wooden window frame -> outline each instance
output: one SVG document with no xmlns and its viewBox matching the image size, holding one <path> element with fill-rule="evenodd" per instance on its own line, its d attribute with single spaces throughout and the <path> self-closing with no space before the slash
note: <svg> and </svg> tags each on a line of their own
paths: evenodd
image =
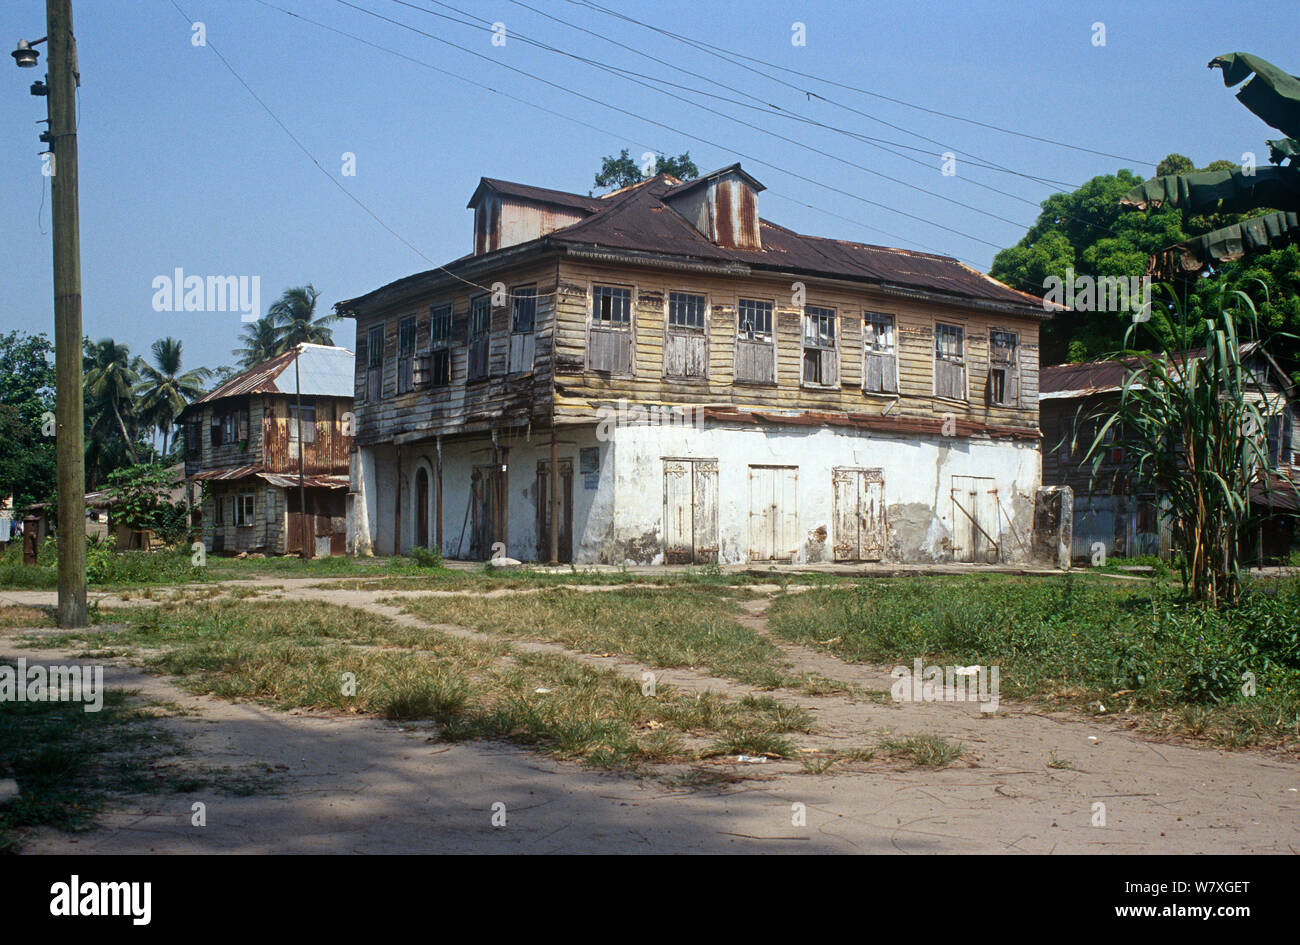
<svg viewBox="0 0 1300 945">
<path fill-rule="evenodd" d="M 1003 328 L 990 328 L 988 334 L 988 374 L 986 380 L 986 401 L 991 405 L 1013 408 L 1021 406 L 1020 336 L 1018 332 Z M 1011 338 L 1011 361 L 994 361 L 994 338 L 997 334 Z M 994 371 L 1003 371 L 1001 397 L 994 398 Z"/>
<path fill-rule="evenodd" d="M 587 303 L 585 371 L 603 376 L 618 377 L 633 377 L 636 373 L 636 310 L 638 302 L 638 290 L 636 285 L 592 281 L 588 286 Z M 620 371 L 612 368 L 592 367 L 592 331 L 627 335 L 620 343 L 627 346 L 627 371 Z M 597 318 L 598 298 L 618 298 L 613 292 L 627 292 L 627 318 L 623 320 Z M 604 290 L 613 290 L 609 296 L 604 295 Z"/>
<path fill-rule="evenodd" d="M 758 298 L 737 296 L 735 307 L 735 321 L 733 349 L 733 382 L 737 384 L 770 387 L 778 387 L 776 331 L 777 312 L 774 300 Z M 770 379 L 743 378 L 739 376 L 740 348 L 741 343 L 767 346 L 771 350 Z M 754 328 L 748 331 L 742 330 L 742 325 L 751 320 L 742 317 L 742 308 L 747 304 L 767 307 L 767 331 L 763 332 Z"/>
<path fill-rule="evenodd" d="M 250 528 L 256 525 L 256 492 L 251 490 L 239 490 L 235 496 L 234 523 L 237 527 Z"/>
<path fill-rule="evenodd" d="M 383 382 L 386 336 L 386 322 L 382 321 L 367 328 L 367 353 L 365 399 L 369 402 L 378 402 L 383 400 Z M 378 337 L 379 344 L 375 345 L 375 338 Z"/>
<path fill-rule="evenodd" d="M 933 332 L 932 359 L 932 395 L 938 399 L 958 403 L 969 403 L 969 377 L 965 326 L 935 321 Z M 939 362 L 954 364 L 960 367 L 962 380 L 962 397 L 954 398 L 939 394 Z M 945 332 L 956 332 L 960 345 L 960 356 L 956 358 L 940 355 L 940 336 Z"/>
<path fill-rule="evenodd" d="M 834 308 L 810 305 L 805 305 L 800 318 L 800 386 L 811 389 L 830 390 L 840 388 L 840 337 L 838 313 Z M 818 352 L 817 373 L 823 375 L 821 380 L 808 380 L 808 354 L 813 351 Z M 810 327 L 812 318 L 817 320 L 816 343 L 810 343 Z M 823 337 L 822 325 L 829 325 L 830 346 L 820 343 Z M 829 380 L 825 378 L 825 368 L 829 362 L 833 376 Z"/>
<path fill-rule="evenodd" d="M 414 382 L 416 349 L 416 338 L 418 323 L 416 315 L 409 315 L 398 319 L 397 375 L 396 382 L 396 394 L 400 395 L 412 392 L 415 388 Z"/>
<path fill-rule="evenodd" d="M 862 389 L 864 393 L 899 395 L 898 330 L 898 320 L 895 314 L 872 311 L 863 311 L 861 327 L 862 359 Z M 882 367 L 881 374 L 881 389 L 868 388 L 868 379 L 871 373 L 867 368 L 869 358 L 878 358 L 883 364 L 888 363 L 892 369 L 893 386 L 887 386 L 889 373 Z M 887 324 L 889 328 L 889 343 L 887 347 L 877 347 L 878 331 L 874 334 L 869 348 L 866 329 L 868 324 L 877 325 Z"/>
<path fill-rule="evenodd" d="M 429 365 L 425 383 L 426 387 L 445 387 L 451 385 L 452 375 L 451 340 L 454 317 L 454 309 L 451 301 L 430 306 L 429 349 Z"/>
<path fill-rule="evenodd" d="M 711 320 L 711 303 L 707 293 L 673 290 L 664 294 L 664 322 L 663 377 L 681 381 L 705 381 L 709 376 L 709 361 L 710 341 L 708 327 Z M 670 368 L 670 338 L 698 339 L 703 349 L 703 370 L 699 373 L 675 373 Z M 675 304 L 688 299 L 699 301 L 699 323 L 673 323 Z"/>
<path fill-rule="evenodd" d="M 471 297 L 466 326 L 467 371 L 466 384 L 481 382 L 491 379 L 491 333 L 492 311 L 491 296 L 485 293 Z M 476 332 L 476 320 L 481 330 Z"/>
<path fill-rule="evenodd" d="M 535 366 L 535 347 L 531 358 L 526 358 L 527 368 L 513 369 L 516 343 L 524 347 L 530 342 L 523 340 L 528 336 L 532 336 L 532 344 L 535 345 L 538 299 L 536 283 L 529 283 L 511 288 L 510 337 L 507 353 L 507 369 L 509 374 L 520 376 L 532 374 Z M 530 303 L 525 307 L 531 309 L 526 329 L 520 327 L 520 311 L 523 300 Z"/>
</svg>

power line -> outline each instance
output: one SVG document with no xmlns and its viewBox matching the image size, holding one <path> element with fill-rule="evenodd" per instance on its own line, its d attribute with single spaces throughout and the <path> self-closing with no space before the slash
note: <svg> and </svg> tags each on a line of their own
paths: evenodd
<svg viewBox="0 0 1300 945">
<path fill-rule="evenodd" d="M 718 46 L 651 25 L 588 0 L 570 0 L 568 1 L 635 24 L 697 47 L 704 47 L 717 53 L 734 55 L 741 59 L 762 64 L 786 73 L 795 75 L 941 117 L 970 124 L 1001 133 L 1016 136 L 1082 152 L 1156 167 L 1157 162 L 1120 155 L 1093 149 L 1067 142 L 1012 129 L 923 106 L 862 88 L 730 51 Z M 803 88 L 805 94 L 833 104 L 840 104 Z M 777 82 L 776 78 L 751 67 L 746 67 Z"/>
<path fill-rule="evenodd" d="M 627 136 L 573 117 L 534 102 L 468 78 L 459 73 L 444 69 L 391 48 L 321 22 L 263 0 L 254 0 L 263 6 L 291 17 L 397 57 L 414 64 L 524 105 L 595 131 L 614 139 L 635 144 L 653 151 L 653 146 L 635 140 Z M 900 241 L 914 245 L 926 251 L 945 256 L 952 255 L 942 250 L 928 246 L 911 238 L 872 226 L 861 221 L 833 213 L 817 206 L 799 202 L 768 189 L 768 195 L 793 202 L 810 209 L 849 221 L 866 230 Z M 338 183 L 331 176 L 331 182 Z M 429 258 L 420 253 L 423 259 Z"/>
<path fill-rule="evenodd" d="M 694 135 L 670 125 L 603 101 L 492 58 L 398 20 L 393 19 L 345 0 L 334 0 L 339 4 L 423 36 L 480 59 L 603 107 L 711 146 L 720 150 L 843 196 L 986 245 L 996 249 L 1002 249 L 998 244 L 956 229 L 819 181 L 700 135 Z"/>
<path fill-rule="evenodd" d="M 588 57 L 575 54 L 516 32 L 510 34 L 515 38 L 537 47 L 622 77 L 637 84 L 735 123 L 880 178 L 1018 228 L 1028 229 L 1033 224 L 1027 224 L 944 195 L 883 172 L 754 124 L 656 87 L 648 85 L 645 80 L 656 82 L 694 93 L 722 99 L 727 102 L 749 108 L 755 107 L 735 100 L 618 67 Z M 392 0 L 400 5 L 473 28 L 493 32 L 487 20 L 482 20 L 483 26 L 456 19 L 403 0 Z M 784 116 L 832 130 L 839 131 L 831 126 L 787 112 Z M 466 16 L 473 16 L 444 3 L 433 0 L 438 5 Z M 915 161 L 925 167 L 924 162 Z M 774 105 L 769 108 L 780 108 Z"/>
<path fill-rule="evenodd" d="M 331 175 L 310 152 L 302 142 L 245 80 L 220 51 L 209 42 L 222 64 L 236 79 L 317 169 L 379 225 L 432 266 L 464 284 L 485 291 L 492 291 L 489 287 L 475 283 L 462 277 L 434 261 L 387 223 Z M 611 136 L 620 137 L 607 130 L 475 81 L 355 35 L 266 2 L 258 0 L 263 6 L 354 40 L 434 71 L 457 78 L 471 85 Z M 950 255 L 921 244 L 914 240 L 880 230 L 855 219 L 769 191 L 770 195 L 848 222 L 865 229 L 882 233 L 890 238 L 912 243 L 939 255 Z M 168 0 L 180 15 L 190 22 L 190 18 L 174 0 Z M 776 166 L 759 161 L 767 166 L 780 170 Z M 540 297 L 546 297 L 556 293 L 548 293 Z M 962 260 L 974 266 L 971 260 Z"/>
</svg>

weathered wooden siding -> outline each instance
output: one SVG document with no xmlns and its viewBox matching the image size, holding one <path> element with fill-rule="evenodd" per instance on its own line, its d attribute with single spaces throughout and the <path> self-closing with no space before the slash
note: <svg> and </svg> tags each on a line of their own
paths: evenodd
<svg viewBox="0 0 1300 945">
<path fill-rule="evenodd" d="M 462 285 L 377 314 L 358 316 L 355 392 L 356 437 L 360 444 L 369 445 L 443 433 L 478 432 L 496 427 L 519 426 L 549 417 L 553 312 L 556 269 L 554 262 L 513 269 L 475 281 L 487 287 L 500 280 L 507 288 L 507 304 L 492 306 L 487 378 L 467 383 L 469 364 L 467 336 L 471 299 L 485 293 L 475 287 Z M 429 347 L 431 307 L 452 303 L 451 354 L 451 383 L 445 386 L 427 386 L 397 395 L 398 327 L 403 317 L 416 317 L 416 352 Z M 535 284 L 537 293 L 532 368 L 529 372 L 509 372 L 511 321 L 510 289 Z M 366 399 L 369 329 L 382 323 L 385 338 L 382 397 L 378 403 Z"/>
<path fill-rule="evenodd" d="M 316 409 L 315 442 L 305 444 L 303 452 L 303 472 L 307 475 L 348 475 L 350 468 L 349 458 L 353 437 L 345 432 L 349 419 L 346 415 L 352 411 L 352 402 L 349 398 L 303 397 L 304 406 L 314 404 Z M 261 440 L 265 448 L 261 461 L 268 472 L 298 473 L 299 469 L 297 451 L 291 448 L 291 405 L 297 402 L 293 396 L 264 396 L 261 412 L 263 419 Z"/>
<path fill-rule="evenodd" d="M 622 397 L 648 403 L 686 403 L 875 414 L 896 401 L 888 416 L 940 419 L 950 413 L 960 420 L 995 426 L 1037 427 L 1038 321 L 1032 318 L 993 314 L 952 304 L 941 308 L 838 283 L 805 282 L 806 304 L 836 310 L 838 385 L 826 390 L 802 384 L 802 310 L 793 304 L 791 282 L 766 277 L 715 275 L 623 269 L 563 260 L 556 303 L 556 351 L 557 417 L 569 419 L 591 416 L 590 401 Z M 633 291 L 635 347 L 632 375 L 620 377 L 587 372 L 586 341 L 592 284 L 628 285 Z M 707 296 L 708 376 L 702 380 L 664 376 L 665 300 L 671 290 Z M 776 384 L 735 383 L 737 301 L 743 297 L 773 302 L 776 351 Z M 892 314 L 896 320 L 898 394 L 863 392 L 862 312 Z M 964 401 L 934 396 L 935 322 L 963 328 L 968 395 Z M 989 331 L 1001 329 L 1018 335 L 1019 405 L 988 404 L 985 399 L 989 364 Z"/>
</svg>

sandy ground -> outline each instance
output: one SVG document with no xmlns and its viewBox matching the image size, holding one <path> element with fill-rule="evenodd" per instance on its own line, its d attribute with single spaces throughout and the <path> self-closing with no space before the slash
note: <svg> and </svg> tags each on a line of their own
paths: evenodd
<svg viewBox="0 0 1300 945">
<path fill-rule="evenodd" d="M 873 760 L 866 769 L 809 775 L 796 762 L 710 765 L 708 769 L 745 775 L 740 782 L 702 788 L 673 788 L 659 780 L 598 773 L 511 746 L 480 742 L 446 745 L 431 741 L 425 726 L 284 712 L 189 695 L 168 680 L 109 662 L 105 682 L 183 704 L 195 713 L 165 721 L 205 765 L 269 765 L 280 773 L 276 790 L 244 797 L 205 793 L 127 799 L 102 819 L 103 829 L 74 836 L 47 830 L 34 835 L 29 852 L 82 853 L 191 852 L 288 853 L 574 852 L 1153 853 L 1294 853 L 1300 850 L 1300 765 L 1287 757 L 1259 751 L 1231 751 L 1145 739 L 1116 721 L 1045 714 L 1004 700 L 996 716 L 983 715 L 971 704 L 882 703 L 859 697 L 773 693 L 810 709 L 822 732 L 798 742 L 820 748 L 871 745 L 883 732 L 938 733 L 967 747 L 964 758 L 942 771 Z M 795 668 L 883 690 L 890 684 L 886 668 L 857 665 L 780 642 Z M 274 596 L 360 606 L 405 621 L 413 619 L 377 602 L 396 593 L 311 588 L 316 580 L 271 581 Z M 657 678 L 675 686 L 743 694 L 750 688 L 688 670 L 665 670 Z M 0 634 L 0 657 L 57 660 L 60 651 L 21 649 L 8 630 Z M 639 677 L 648 668 L 630 659 L 569 655 Z M 50 604 L 46 592 L 2 592 L 0 603 Z M 763 600 L 755 600 L 746 620 L 765 634 Z M 195 801 L 206 804 L 207 825 L 190 824 Z M 515 647 L 569 652 L 550 644 L 515 641 Z M 1097 803 L 1105 804 L 1105 826 L 1092 826 Z M 1053 753 L 1072 767 L 1047 767 Z M 444 632 L 476 636 L 464 628 L 440 627 Z"/>
</svg>

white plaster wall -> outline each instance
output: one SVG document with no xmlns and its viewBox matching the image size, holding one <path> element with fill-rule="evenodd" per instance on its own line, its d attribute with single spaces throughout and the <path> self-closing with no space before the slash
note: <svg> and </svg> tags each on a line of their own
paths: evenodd
<svg viewBox="0 0 1300 945">
<path fill-rule="evenodd" d="M 899 436 L 834 428 L 764 428 L 707 423 L 703 427 L 638 425 L 609 428 L 578 427 L 561 430 L 559 456 L 574 466 L 574 564 L 663 563 L 663 456 L 718 460 L 720 562 L 744 563 L 749 551 L 749 465 L 798 466 L 799 563 L 832 560 L 832 467 L 846 466 L 883 469 L 887 535 L 886 560 L 927 561 L 951 560 L 951 476 L 992 477 L 998 491 L 1003 560 L 1023 560 L 1031 543 L 1033 497 L 1041 479 L 1040 454 L 1036 443 L 935 436 Z M 527 561 L 537 561 L 536 462 L 550 459 L 550 439 L 544 434 L 530 441 L 511 439 L 508 460 L 508 556 Z M 443 555 L 449 558 L 468 557 L 472 538 L 467 514 L 473 466 L 491 462 L 490 438 L 443 444 Z M 394 447 L 359 449 L 359 501 L 369 521 L 374 554 L 395 554 Z M 402 552 L 414 542 L 413 473 L 422 461 L 437 469 L 434 443 L 403 446 Z M 581 447 L 599 447 L 599 471 L 590 489 L 579 463 Z M 430 508 L 431 538 L 435 533 L 436 508 Z M 1007 517 L 1013 521 L 1020 540 L 1013 536 Z"/>
<path fill-rule="evenodd" d="M 662 458 L 666 456 L 718 459 L 718 518 L 720 563 L 741 563 L 747 560 L 749 540 L 749 465 L 798 466 L 797 504 L 800 535 L 799 562 L 831 560 L 832 467 L 846 466 L 883 469 L 886 509 L 903 505 L 925 506 L 931 519 L 920 536 L 913 524 L 898 553 L 886 556 L 911 560 L 950 560 L 946 542 L 952 530 L 950 489 L 952 476 L 992 477 L 998 490 L 1005 560 L 1019 560 L 1026 557 L 1005 519 L 1010 515 L 1025 546 L 1029 547 L 1034 493 L 1040 480 L 1040 456 L 1036 443 L 935 436 L 899 436 L 826 427 L 821 428 L 728 426 L 706 423 L 703 427 L 668 425 L 620 426 L 613 431 L 616 513 L 610 547 L 614 552 L 645 547 L 647 534 L 663 535 Z M 661 550 L 652 563 L 663 563 Z"/>
</svg>

